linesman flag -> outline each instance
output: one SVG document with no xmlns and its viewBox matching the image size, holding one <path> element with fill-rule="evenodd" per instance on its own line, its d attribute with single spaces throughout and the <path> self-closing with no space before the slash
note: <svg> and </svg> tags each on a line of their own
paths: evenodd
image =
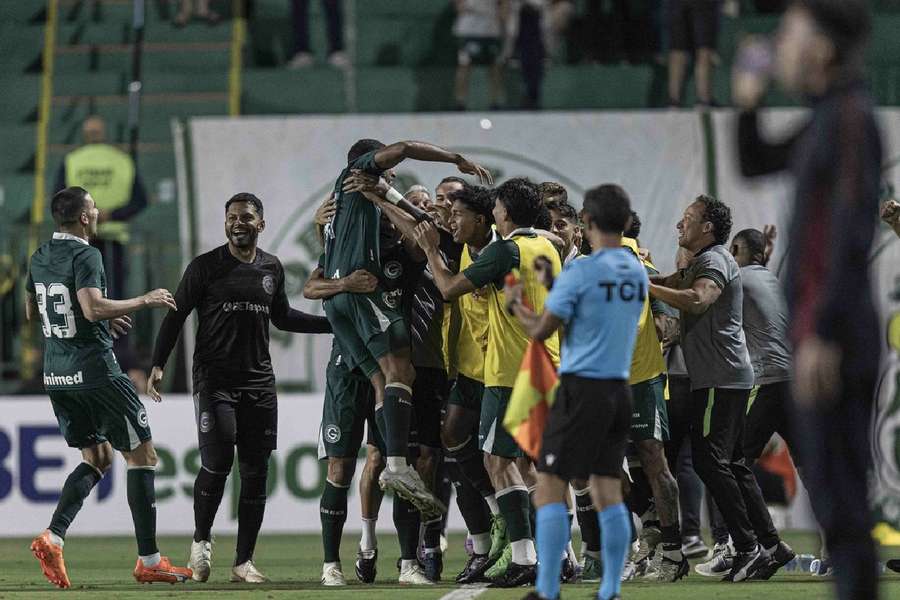
<svg viewBox="0 0 900 600">
<path fill-rule="evenodd" d="M 533 460 L 537 461 L 540 453 L 543 433 L 559 382 L 556 368 L 543 342 L 532 339 L 527 348 L 516 379 L 511 397 L 504 418 L 503 425 L 521 447 Z M 507 285 L 512 286 L 518 282 L 511 273 L 507 278 Z M 527 300 L 523 298 L 523 303 L 527 304 Z"/>
</svg>

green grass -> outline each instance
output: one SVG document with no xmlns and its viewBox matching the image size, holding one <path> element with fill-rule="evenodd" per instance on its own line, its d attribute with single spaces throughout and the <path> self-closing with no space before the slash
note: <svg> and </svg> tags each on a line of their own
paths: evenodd
<svg viewBox="0 0 900 600">
<path fill-rule="evenodd" d="M 229 583 L 228 578 L 234 545 L 234 536 L 219 536 L 215 542 L 213 572 L 210 583 L 200 584 L 138 586 L 129 575 L 135 560 L 134 540 L 126 537 L 68 537 L 66 544 L 66 561 L 73 588 L 67 591 L 56 590 L 46 582 L 28 549 L 29 540 L 20 538 L 0 539 L 0 600 L 24 599 L 37 600 L 62 592 L 67 599 L 97 600 L 104 599 L 127 600 L 182 597 L 228 600 L 243 598 L 275 599 L 300 598 L 338 600 L 437 600 L 455 589 L 449 583 L 423 589 L 396 586 L 395 560 L 398 555 L 396 540 L 386 534 L 380 534 L 379 578 L 376 585 L 364 587 L 356 582 L 352 567 L 358 536 L 347 532 L 342 549 L 345 574 L 352 583 L 345 589 L 323 589 L 318 583 L 321 567 L 320 537 L 313 535 L 262 535 L 254 561 L 274 581 L 270 585 L 256 586 Z M 821 600 L 831 597 L 830 583 L 807 576 L 781 573 L 770 582 L 732 585 L 719 583 L 694 574 L 674 585 L 630 583 L 623 587 L 625 600 L 643 600 L 662 598 L 666 600 L 741 600 L 753 598 L 767 600 Z M 445 564 L 445 574 L 451 578 L 461 569 L 463 561 L 462 537 L 454 534 Z M 185 537 L 160 539 L 161 549 L 180 564 L 186 559 L 189 540 Z M 564 586 L 563 597 L 589 600 L 595 597 L 596 586 L 592 584 Z M 815 553 L 817 537 L 796 533 L 787 538 L 799 552 Z M 511 600 L 523 597 L 525 590 L 488 590 L 478 600 Z M 900 598 L 900 576 L 893 575 L 884 577 L 882 598 Z"/>
</svg>

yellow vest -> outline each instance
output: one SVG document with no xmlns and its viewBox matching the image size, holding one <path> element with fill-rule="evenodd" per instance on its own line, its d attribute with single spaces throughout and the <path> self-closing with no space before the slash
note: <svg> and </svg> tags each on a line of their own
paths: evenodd
<svg viewBox="0 0 900 600">
<path fill-rule="evenodd" d="M 657 335 L 654 320 L 650 308 L 649 296 L 645 299 L 639 323 L 638 335 L 636 339 L 631 368 L 630 383 L 632 385 L 649 380 L 665 372 L 665 364 L 660 342 Z M 630 249 L 639 259 L 637 243 L 633 238 L 622 237 L 622 246 Z M 645 261 L 641 261 L 646 265 L 652 266 Z"/>
<path fill-rule="evenodd" d="M 135 166 L 131 157 L 117 148 L 107 144 L 88 144 L 68 154 L 65 158 L 66 187 L 78 186 L 88 190 L 100 211 L 107 214 L 128 204 L 130 200 L 135 176 Z M 99 224 L 98 237 L 124 243 L 128 242 L 128 227 L 126 222 L 109 221 Z"/>
<path fill-rule="evenodd" d="M 484 382 L 484 375 L 485 355 L 488 343 L 488 286 L 457 298 L 460 316 L 460 326 L 457 347 L 457 365 L 459 373 L 469 378 L 480 382 Z M 473 263 L 468 245 L 464 245 L 460 262 L 460 273 Z"/>
<path fill-rule="evenodd" d="M 493 285 L 488 285 L 488 341 L 484 366 L 485 387 L 513 387 L 525 352 L 530 341 L 517 318 L 507 312 L 503 288 L 498 289 Z M 524 297 L 535 312 L 539 314 L 543 312 L 544 304 L 549 292 L 537 279 L 533 266 L 535 258 L 542 255 L 551 261 L 554 277 L 562 271 L 559 254 L 551 242 L 540 236 L 516 235 L 509 239 L 518 246 L 520 259 L 517 279 L 523 284 Z M 545 345 L 555 365 L 559 365 L 559 336 L 555 334 L 545 341 Z"/>
</svg>

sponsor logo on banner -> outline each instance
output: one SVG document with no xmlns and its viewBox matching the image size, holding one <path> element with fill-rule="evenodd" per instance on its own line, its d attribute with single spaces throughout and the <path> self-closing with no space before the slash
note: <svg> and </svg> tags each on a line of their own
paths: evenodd
<svg viewBox="0 0 900 600">
<path fill-rule="evenodd" d="M 887 333 L 889 355 L 877 386 L 875 411 L 873 417 L 872 450 L 874 459 L 875 482 L 873 498 L 876 520 L 881 524 L 875 533 L 886 544 L 897 544 L 900 540 L 900 311 L 896 311 L 887 322 Z M 898 279 L 894 300 L 900 301 L 900 279 Z"/>
</svg>

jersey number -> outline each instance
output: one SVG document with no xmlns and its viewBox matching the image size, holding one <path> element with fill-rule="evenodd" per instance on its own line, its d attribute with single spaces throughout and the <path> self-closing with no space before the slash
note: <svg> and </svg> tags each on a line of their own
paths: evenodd
<svg viewBox="0 0 900 600">
<path fill-rule="evenodd" d="M 73 312 L 69 289 L 62 283 L 54 283 L 47 286 L 41 283 L 35 283 L 35 295 L 42 321 L 42 328 L 44 336 L 48 338 L 54 336 L 65 339 L 74 337 L 77 331 L 75 317 Z M 55 323 L 51 323 L 51 316 L 48 312 L 48 300 L 53 313 Z M 62 319 L 63 323 L 59 323 Z"/>
</svg>

